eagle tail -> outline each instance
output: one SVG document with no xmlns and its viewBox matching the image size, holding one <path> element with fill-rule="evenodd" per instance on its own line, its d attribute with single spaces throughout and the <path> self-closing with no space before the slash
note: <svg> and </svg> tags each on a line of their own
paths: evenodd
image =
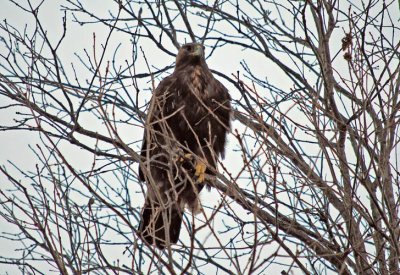
<svg viewBox="0 0 400 275">
<path fill-rule="evenodd" d="M 159 249 L 163 249 L 166 245 L 176 243 L 178 241 L 181 228 L 182 222 L 183 209 L 176 203 L 169 205 L 164 209 L 161 207 L 147 201 L 144 206 L 143 210 L 140 224 L 139 228 L 139 232 L 144 240 L 151 245 L 156 245 Z"/>
</svg>

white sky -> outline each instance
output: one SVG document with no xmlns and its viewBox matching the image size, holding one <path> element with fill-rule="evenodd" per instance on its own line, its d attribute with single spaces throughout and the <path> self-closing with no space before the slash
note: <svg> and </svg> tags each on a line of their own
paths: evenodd
<svg viewBox="0 0 400 275">
<path fill-rule="evenodd" d="M 98 44 L 103 43 L 108 35 L 108 29 L 99 24 L 87 25 L 83 27 L 71 22 L 71 14 L 68 13 L 67 34 L 58 54 L 65 64 L 72 62 L 80 69 L 75 53 L 84 56 L 83 49 L 87 49 L 92 54 L 93 33 L 96 33 L 96 40 Z M 285 77 L 275 72 L 276 68 L 274 64 L 259 63 L 259 55 L 249 55 L 245 52 L 239 51 L 232 52 L 224 48 L 218 50 L 218 54 L 214 54 L 208 61 L 209 68 L 234 74 L 238 71 L 244 72 L 239 62 L 245 58 L 249 66 L 254 68 L 254 72 L 262 77 L 267 73 L 269 81 L 280 83 L 280 88 L 289 88 Z M 38 142 L 35 134 L 15 132 L 0 133 L 0 139 L 5 146 L 0 157 L 0 164 L 4 164 L 11 159 L 16 165 L 25 169 L 34 170 L 35 157 L 27 145 Z M 45 1 L 39 12 L 39 16 L 44 28 L 48 30 L 49 38 L 54 44 L 62 35 L 62 18 L 64 14 L 58 7 L 66 2 L 58 0 L 59 1 Z M 0 11 L 0 20 L 6 19 L 11 24 L 22 30 L 27 23 L 27 34 L 31 33 L 34 28 L 32 15 L 23 12 L 12 4 L 3 0 Z M 131 45 L 126 36 L 115 32 L 112 40 L 106 60 L 111 60 L 114 48 L 121 42 L 122 46 L 117 57 L 124 67 L 124 59 L 131 60 Z M 145 53 L 150 64 L 159 68 L 171 64 L 175 58 L 157 54 L 157 51 L 152 51 L 150 46 L 145 49 Z M 84 5 L 96 14 L 106 14 L 109 10 L 115 14 L 116 4 L 104 1 L 99 5 L 97 1 L 84 1 Z M 71 162 L 83 170 L 89 169 L 91 164 L 90 154 L 86 156 L 76 149 L 70 152 Z M 225 164 L 232 172 L 241 163 L 237 161 L 238 155 L 232 154 L 233 144 L 229 142 Z M 133 133 L 132 129 L 126 128 L 121 131 L 122 137 L 133 140 L 141 138 L 141 132 Z M 0 274 L 18 274 L 14 267 L 0 265 Z M 9 247 L 10 243 L 0 239 L 0 246 L 4 241 L 3 249 L 0 253 L 14 251 Z M 0 229 L 9 230 L 10 225 L 0 219 Z M 268 268 L 270 272 L 281 272 L 282 266 Z M 218 194 L 213 191 L 210 196 L 202 196 L 208 198 L 213 199 L 218 198 Z M 0 122 L 9 120 L 13 115 L 4 116 L 4 111 Z M 86 74 L 87 70 L 81 69 L 79 73 Z M 138 66 L 145 73 L 147 68 Z M 89 124 L 96 123 L 90 119 Z M 239 95 L 231 94 L 234 98 Z M 233 124 L 234 129 L 239 125 Z M 16 156 L 16 147 L 19 155 Z M 67 70 L 72 68 L 66 66 Z M 2 106 L 5 102 L 0 102 Z M 246 215 L 245 210 L 242 215 Z"/>
<path fill-rule="evenodd" d="M 250 67 L 254 68 L 254 72 L 262 76 L 268 75 L 268 79 L 274 83 L 279 84 L 281 89 L 289 89 L 289 83 L 284 75 L 277 73 L 274 64 L 260 63 L 258 56 L 239 51 L 223 50 L 219 49 L 218 54 L 214 54 L 208 61 L 209 67 L 218 71 L 230 72 L 235 75 L 238 70 L 243 72 L 239 62 L 245 58 Z M 83 27 L 68 21 L 67 26 L 68 30 L 67 35 L 59 52 L 60 57 L 68 64 L 72 62 L 78 64 L 75 52 L 83 56 L 83 48 L 92 51 L 93 31 L 99 44 L 104 42 L 109 30 L 99 24 L 87 25 Z M 34 171 L 35 157 L 27 145 L 37 143 L 36 134 L 15 132 L 0 132 L 0 139 L 2 146 L 2 152 L 0 156 L 0 165 L 6 164 L 8 160 L 12 160 L 16 165 Z M 60 4 L 65 4 L 65 0 L 44 1 L 43 6 L 40 10 L 39 16 L 44 27 L 48 32 L 51 41 L 55 42 L 62 34 L 62 20 L 63 12 L 59 10 Z M 6 19 L 11 24 L 22 30 L 27 23 L 29 33 L 33 30 L 32 19 L 31 15 L 23 12 L 7 1 L 1 0 L 0 15 L 0 20 Z M 106 60 L 111 60 L 113 51 L 118 44 L 123 43 L 117 57 L 117 62 L 119 59 L 123 67 L 125 63 L 124 59 L 131 60 L 132 51 L 130 42 L 125 35 L 114 33 Z M 159 52 L 148 47 L 145 52 L 150 64 L 160 68 L 169 65 L 173 62 L 173 57 L 158 54 Z M 115 14 L 117 4 L 103 1 L 85 1 L 84 5 L 96 14 L 106 14 L 109 10 Z M 71 162 L 85 170 L 90 168 L 91 159 L 77 150 L 71 153 Z M 226 161 L 223 163 L 233 172 L 239 163 L 235 160 L 238 156 L 231 153 L 233 144 L 228 144 Z M 121 130 L 122 137 L 131 140 L 140 140 L 141 132 L 134 133 L 127 127 Z M 13 249 L 8 247 L 9 243 L 0 238 L 0 254 L 13 253 Z M 19 273 L 13 267 L 0 264 L 0 274 L 15 274 Z M 14 114 L 2 111 L 0 119 L 0 126 L 12 118 Z M 5 231 L 9 230 L 10 226 L 0 218 L 0 230 Z M 270 273 L 279 272 L 283 269 L 279 265 L 276 269 L 271 266 Z M 338 42 L 342 37 L 343 30 L 337 30 Z M 4 105 L 4 99 L 0 96 L 0 105 Z M 1 184 L 5 184 L 6 180 L 0 176 Z M 144 67 L 140 67 L 142 73 L 148 70 Z M 344 63 L 342 59 L 337 59 L 338 64 Z M 82 75 L 88 72 L 81 70 Z M 93 123 L 92 119 L 86 123 Z M 233 93 L 234 98 L 239 96 Z M 67 15 L 71 20 L 71 14 Z M 144 84 L 149 88 L 150 84 Z M 105 69 L 105 65 L 101 68 Z"/>
</svg>

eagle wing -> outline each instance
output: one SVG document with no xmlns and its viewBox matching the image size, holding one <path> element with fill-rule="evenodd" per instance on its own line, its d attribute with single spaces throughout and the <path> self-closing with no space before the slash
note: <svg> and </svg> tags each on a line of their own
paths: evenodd
<svg viewBox="0 0 400 275">
<path fill-rule="evenodd" d="M 143 140 L 141 155 L 145 162 L 139 170 L 139 180 L 147 182 L 147 192 L 139 229 L 143 238 L 150 244 L 156 244 L 157 247 L 164 248 L 166 244 L 178 242 L 181 226 L 184 207 L 181 203 L 177 194 L 182 185 L 177 178 L 175 181 L 172 176 L 177 173 L 177 167 L 174 167 L 173 159 L 177 160 L 177 154 L 173 153 L 177 147 L 173 145 L 176 141 L 171 131 L 168 118 L 169 113 L 172 108 L 172 103 L 170 97 L 174 95 L 176 78 L 169 76 L 161 81 L 156 90 L 151 100 Z M 179 186 L 174 185 L 176 180 Z"/>
<path fill-rule="evenodd" d="M 171 83 L 173 83 L 175 79 L 171 76 L 165 78 L 161 81 L 156 89 L 152 98 L 151 97 L 150 105 L 146 120 L 146 125 L 145 130 L 143 135 L 141 153 L 142 160 L 146 159 L 155 153 L 155 149 L 159 149 L 159 145 L 164 136 L 155 136 L 156 132 L 160 132 L 161 128 L 157 121 L 161 121 L 161 118 L 163 114 L 163 106 L 165 103 L 163 100 L 168 93 L 168 91 L 171 87 Z M 145 181 L 144 169 L 139 167 L 139 181 Z M 149 149 L 147 146 L 149 140 L 150 144 Z"/>
</svg>

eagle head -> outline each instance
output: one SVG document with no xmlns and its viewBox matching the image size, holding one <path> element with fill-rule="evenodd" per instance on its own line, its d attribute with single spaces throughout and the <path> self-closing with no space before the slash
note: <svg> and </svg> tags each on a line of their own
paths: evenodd
<svg viewBox="0 0 400 275">
<path fill-rule="evenodd" d="M 177 55 L 176 60 L 176 67 L 182 67 L 190 65 L 200 65 L 205 64 L 204 51 L 204 47 L 202 44 L 198 43 L 188 43 L 183 45 L 182 45 Z"/>
</svg>

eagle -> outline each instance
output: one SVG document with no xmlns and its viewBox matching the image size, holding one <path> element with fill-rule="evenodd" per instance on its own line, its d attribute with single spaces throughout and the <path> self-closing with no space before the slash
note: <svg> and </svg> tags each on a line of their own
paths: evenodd
<svg viewBox="0 0 400 275">
<path fill-rule="evenodd" d="M 146 182 L 147 188 L 144 206 L 141 213 L 141 219 L 138 231 L 140 237 L 149 245 L 154 245 L 161 249 L 178 241 L 182 223 L 182 217 L 186 207 L 195 214 L 201 210 L 199 195 L 205 185 L 209 186 L 206 175 L 215 176 L 218 157 L 224 157 L 227 134 L 230 130 L 231 98 L 227 88 L 213 76 L 205 61 L 204 46 L 199 43 L 189 43 L 181 46 L 176 57 L 175 68 L 172 74 L 164 78 L 154 91 L 147 116 L 141 152 L 141 162 L 139 170 L 139 181 Z"/>
</svg>

